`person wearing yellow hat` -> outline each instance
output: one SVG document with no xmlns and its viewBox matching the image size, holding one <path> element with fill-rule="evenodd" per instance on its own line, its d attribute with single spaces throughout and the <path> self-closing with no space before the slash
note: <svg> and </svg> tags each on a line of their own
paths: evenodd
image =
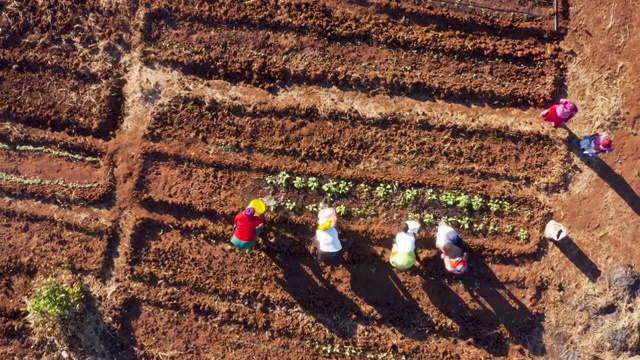
<svg viewBox="0 0 640 360">
<path fill-rule="evenodd" d="M 235 246 L 243 250 L 248 250 L 255 245 L 263 227 L 263 219 L 256 213 L 256 209 L 250 205 L 245 210 L 238 213 L 234 219 L 234 231 L 230 242 Z"/>
<path fill-rule="evenodd" d="M 316 232 L 316 243 L 318 250 L 317 259 L 327 264 L 334 265 L 339 265 L 343 259 L 343 254 L 349 244 L 349 241 L 340 241 L 336 227 L 338 221 L 336 212 L 334 208 L 324 208 L 318 214 L 318 226 Z"/>
</svg>

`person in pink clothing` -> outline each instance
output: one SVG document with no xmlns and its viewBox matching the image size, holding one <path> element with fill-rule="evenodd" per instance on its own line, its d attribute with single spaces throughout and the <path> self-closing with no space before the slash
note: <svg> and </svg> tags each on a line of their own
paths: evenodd
<svg viewBox="0 0 640 360">
<path fill-rule="evenodd" d="M 583 153 L 591 157 L 597 157 L 603 153 L 610 153 L 613 149 L 613 140 L 607 132 L 603 132 L 603 133 L 591 135 L 578 140 L 580 146 Z"/>
<path fill-rule="evenodd" d="M 561 99 L 558 104 L 555 104 L 548 109 L 543 111 L 540 115 L 547 122 L 551 122 L 554 127 L 560 126 L 578 113 L 578 109 L 577 105 L 573 102 L 567 99 Z"/>
</svg>

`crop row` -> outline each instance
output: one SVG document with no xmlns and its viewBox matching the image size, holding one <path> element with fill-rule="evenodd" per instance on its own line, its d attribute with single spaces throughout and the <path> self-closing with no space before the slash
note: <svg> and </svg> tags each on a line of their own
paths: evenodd
<svg viewBox="0 0 640 360">
<path fill-rule="evenodd" d="M 544 61 L 550 58 L 543 46 L 533 46 L 538 40 L 534 37 L 525 40 L 512 38 L 510 33 L 501 26 L 493 24 L 491 31 L 487 31 L 489 21 L 484 23 L 485 31 L 469 31 L 469 27 L 481 30 L 476 21 L 483 21 L 477 18 L 463 24 L 457 23 L 463 20 L 449 13 L 445 14 L 433 6 L 411 7 L 400 4 L 378 4 L 374 6 L 380 11 L 371 11 L 369 7 L 351 6 L 336 8 L 324 3 L 303 3 L 287 2 L 275 7 L 269 1 L 261 0 L 248 3 L 228 2 L 203 3 L 199 1 L 190 4 L 157 9 L 147 14 L 147 21 L 157 19 L 170 19 L 175 22 L 187 21 L 210 26 L 221 24 L 229 27 L 266 29 L 272 32 L 283 32 L 297 34 L 312 34 L 319 38 L 341 43 L 364 44 L 399 49 L 459 56 L 464 58 L 473 57 L 492 59 L 502 58 L 510 61 L 533 66 L 536 61 Z M 400 13 L 400 21 L 381 14 L 386 10 Z M 157 41 L 152 30 L 147 33 L 150 41 Z M 464 32 L 459 31 L 456 27 L 464 27 Z M 437 18 L 443 21 L 426 20 Z"/>
<path fill-rule="evenodd" d="M 313 176 L 308 177 L 292 174 L 283 171 L 277 174 L 267 175 L 264 182 L 273 187 L 272 193 L 277 193 L 280 200 L 268 197 L 267 202 L 271 211 L 278 211 L 283 207 L 290 212 L 295 213 L 304 209 L 314 216 L 323 206 L 335 206 L 337 214 L 351 218 L 367 218 L 380 215 L 376 209 L 394 209 L 396 218 L 405 211 L 410 220 L 420 220 L 426 225 L 432 225 L 441 221 L 478 234 L 493 235 L 500 233 L 515 235 L 522 241 L 529 240 L 529 232 L 525 228 L 533 218 L 532 208 L 528 205 L 522 205 L 522 210 L 517 209 L 510 200 L 502 198 L 485 198 L 477 194 L 473 195 L 460 192 L 417 186 L 403 186 L 396 182 L 372 184 L 362 183 L 355 185 L 353 181 L 331 179 L 321 180 Z M 304 199 L 311 202 L 303 204 L 294 199 Z M 516 233 L 515 222 L 521 222 L 520 227 Z"/>
<path fill-rule="evenodd" d="M 177 26 L 169 27 L 166 22 L 159 18 L 150 31 L 158 36 L 148 42 L 148 47 L 143 54 L 144 61 L 181 69 L 184 73 L 208 79 L 219 79 L 235 83 L 243 82 L 272 91 L 292 85 L 314 85 L 374 93 L 380 92 L 398 96 L 402 95 L 423 99 L 439 98 L 464 103 L 472 102 L 499 106 L 538 105 L 550 101 L 559 73 L 553 63 L 536 62 L 531 66 L 495 59 L 466 55 L 410 50 L 396 50 L 363 43 L 336 43 L 325 38 L 299 33 L 291 41 L 291 34 L 271 31 L 260 27 L 229 27 L 224 24 L 203 24 L 176 20 Z M 363 58 L 363 52 L 371 55 Z"/>
<path fill-rule="evenodd" d="M 8 121 L 38 128 L 77 135 L 109 138 L 121 122 L 124 97 L 122 91 L 124 83 L 121 79 L 108 78 L 103 81 L 90 71 L 74 71 L 68 68 L 44 63 L 19 63 L 9 62 L 6 69 L 0 71 L 0 75 L 5 79 L 0 85 L 0 96 L 11 101 L 4 101 L 0 107 L 0 112 Z"/>
<path fill-rule="evenodd" d="M 433 125 L 436 121 L 429 116 L 424 116 L 414 121 L 408 121 L 399 116 L 364 117 L 353 113 L 337 111 L 321 114 L 316 107 L 302 108 L 294 107 L 278 108 L 257 104 L 247 107 L 198 98 L 176 98 L 154 113 L 145 137 L 154 142 L 174 142 L 203 148 L 192 151 L 211 153 L 217 149 L 223 157 L 250 156 L 256 159 L 253 165 L 266 164 L 278 167 L 284 162 L 292 167 L 283 170 L 300 173 L 304 169 L 310 173 L 337 173 L 373 181 L 377 178 L 393 178 L 412 183 L 429 181 L 441 187 L 451 187 L 451 182 L 464 183 L 468 187 L 481 181 L 483 187 L 489 186 L 507 193 L 517 193 L 523 186 L 550 191 L 563 185 L 562 152 L 552 150 L 556 145 L 548 135 L 497 128 L 467 128 L 454 125 Z M 298 169 L 292 168 L 297 164 L 305 164 Z"/>
<path fill-rule="evenodd" d="M 67 158 L 79 161 L 92 162 L 97 162 L 100 160 L 98 158 L 89 156 L 84 156 L 76 154 L 63 151 L 56 150 L 49 147 L 43 146 L 21 145 L 11 145 L 0 142 L 0 149 L 4 150 L 15 151 L 34 152 L 49 153 L 57 157 Z"/>
</svg>

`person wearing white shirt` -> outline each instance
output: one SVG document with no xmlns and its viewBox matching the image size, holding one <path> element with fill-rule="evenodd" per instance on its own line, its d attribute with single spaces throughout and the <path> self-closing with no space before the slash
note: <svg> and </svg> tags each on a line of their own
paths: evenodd
<svg viewBox="0 0 640 360">
<path fill-rule="evenodd" d="M 397 233 L 394 242 L 391 252 L 390 263 L 393 267 L 401 270 L 405 270 L 410 268 L 414 265 L 416 260 L 415 251 L 415 242 L 417 236 L 415 232 L 411 231 L 407 222 L 404 222 L 401 227 L 401 232 Z"/>
<path fill-rule="evenodd" d="M 335 226 L 337 225 L 337 214 L 333 208 L 325 208 L 320 211 L 318 215 L 318 227 L 316 231 L 316 244 L 318 248 L 318 260 L 331 265 L 338 265 L 342 262 L 345 249 L 348 245 L 348 241 L 342 241 L 339 239 L 338 232 Z"/>
</svg>

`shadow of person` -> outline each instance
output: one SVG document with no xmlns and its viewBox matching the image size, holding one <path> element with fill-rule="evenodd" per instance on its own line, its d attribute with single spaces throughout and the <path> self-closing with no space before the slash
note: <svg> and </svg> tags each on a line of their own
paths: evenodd
<svg viewBox="0 0 640 360">
<path fill-rule="evenodd" d="M 497 321 L 507 329 L 509 342 L 522 345 L 532 354 L 538 356 L 546 355 L 546 347 L 542 338 L 544 314 L 533 314 L 499 279 L 487 265 L 481 252 L 470 250 L 469 255 L 470 260 L 469 271 L 461 280 L 466 291 L 478 306 L 485 309 Z"/>
<path fill-rule="evenodd" d="M 462 278 L 449 274 L 444 268 L 439 253 L 435 257 L 427 258 L 423 264 L 424 273 L 420 276 L 424 279 L 424 290 L 433 306 L 437 308 L 442 314 L 454 322 L 458 327 L 439 325 L 437 334 L 446 338 L 456 338 L 462 340 L 473 339 L 473 345 L 484 349 L 495 356 L 507 356 L 509 348 L 508 339 L 498 331 L 500 321 L 491 310 L 482 303 L 478 304 L 480 308 L 472 308 L 450 287 L 454 284 L 461 284 Z"/>
<path fill-rule="evenodd" d="M 581 149 L 577 143 L 580 138 L 564 123 L 562 127 L 570 134 L 566 142 L 566 144 L 570 151 L 572 151 L 577 154 L 579 159 L 593 171 L 615 191 L 629 206 L 636 214 L 640 215 L 640 197 L 624 178 L 617 173 L 605 162 L 598 157 L 590 157 L 582 153 Z"/>
<path fill-rule="evenodd" d="M 103 316 L 100 312 L 95 298 L 90 294 L 85 296 L 81 316 L 71 331 L 64 331 L 64 343 L 67 344 L 69 350 L 78 358 L 95 359 L 132 359 L 136 357 L 136 353 L 134 349 L 135 341 L 131 341 L 133 330 L 130 325 L 126 331 L 118 331 L 109 324 L 105 322 Z M 131 321 L 139 316 L 139 303 L 125 309 L 122 320 L 126 323 Z"/>
<path fill-rule="evenodd" d="M 551 241 L 585 276 L 587 276 L 590 281 L 595 283 L 601 274 L 601 271 L 598 267 L 577 245 L 569 236 L 567 236 L 559 241 Z"/>
<path fill-rule="evenodd" d="M 379 313 L 379 323 L 388 325 L 396 329 L 405 336 L 417 340 L 425 340 L 427 336 L 427 331 L 433 327 L 430 317 L 424 312 L 400 279 L 391 265 L 385 262 L 372 262 L 368 263 L 349 264 L 344 267 L 351 273 L 351 288 L 355 295 L 364 301 Z"/>
<path fill-rule="evenodd" d="M 458 329 L 446 328 L 439 329 L 439 334 L 446 337 L 456 337 L 463 340 L 473 339 L 473 345 L 484 349 L 495 356 L 506 356 L 510 354 L 510 344 L 523 345 L 532 355 L 541 356 L 547 352 L 542 337 L 544 316 L 532 313 L 519 299 L 508 290 L 486 264 L 481 252 L 468 249 L 469 257 L 469 269 L 466 274 L 459 276 L 450 275 L 444 268 L 439 254 L 426 260 L 423 264 L 424 289 L 433 305 L 443 314 L 458 325 Z M 470 300 L 465 302 L 462 295 L 466 293 Z M 460 290 L 452 289 L 455 284 Z"/>
<path fill-rule="evenodd" d="M 360 318 L 361 310 L 358 305 L 338 290 L 323 274 L 323 266 L 318 263 L 314 256 L 310 256 L 306 246 L 301 240 L 308 239 L 311 244 L 313 235 L 307 226 L 288 224 L 287 230 L 273 229 L 268 230 L 275 238 L 274 243 L 266 245 L 263 251 L 282 271 L 281 275 L 275 276 L 275 280 L 299 305 L 306 313 L 312 316 L 336 336 L 343 339 L 352 337 L 356 334 L 357 324 L 356 319 Z M 330 268 L 326 270 L 334 270 Z"/>
</svg>

